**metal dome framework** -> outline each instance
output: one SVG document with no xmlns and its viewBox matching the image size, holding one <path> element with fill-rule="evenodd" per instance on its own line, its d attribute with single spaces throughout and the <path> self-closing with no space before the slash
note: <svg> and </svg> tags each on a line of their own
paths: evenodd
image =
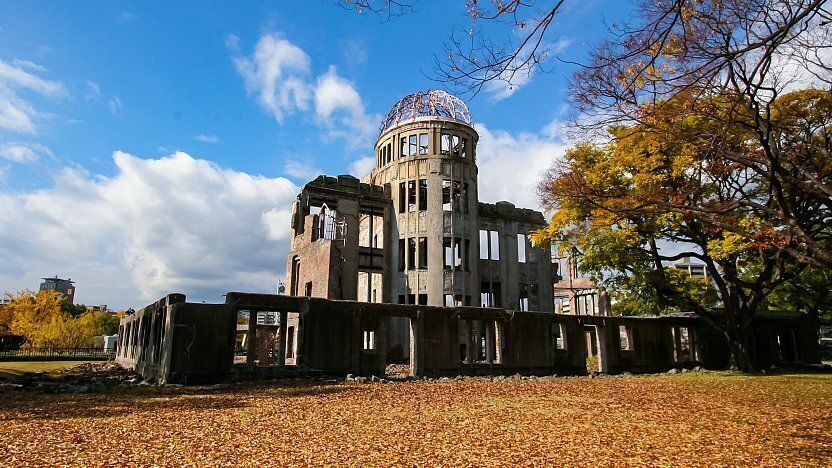
<svg viewBox="0 0 832 468">
<path fill-rule="evenodd" d="M 472 126 L 472 117 L 466 105 L 461 99 L 442 90 L 429 90 L 425 92 L 417 92 L 406 96 L 397 102 L 384 117 L 381 124 L 379 134 L 383 133 L 389 129 L 403 122 L 420 117 L 443 117 L 460 121 Z"/>
</svg>

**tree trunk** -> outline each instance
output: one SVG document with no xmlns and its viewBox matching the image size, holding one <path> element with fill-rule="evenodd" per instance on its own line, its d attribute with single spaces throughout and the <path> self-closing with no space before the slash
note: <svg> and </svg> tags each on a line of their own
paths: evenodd
<svg viewBox="0 0 832 468">
<path fill-rule="evenodd" d="M 756 366 L 751 357 L 751 320 L 748 313 L 737 313 L 737 311 L 732 311 L 726 310 L 726 328 L 723 332 L 728 344 L 730 353 L 729 368 L 738 370 L 744 372 L 748 372 L 756 370 Z"/>
</svg>

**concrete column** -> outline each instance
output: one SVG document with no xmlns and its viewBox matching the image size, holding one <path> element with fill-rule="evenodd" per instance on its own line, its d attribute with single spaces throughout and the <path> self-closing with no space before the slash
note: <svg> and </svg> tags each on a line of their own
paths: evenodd
<svg viewBox="0 0 832 468">
<path fill-rule="evenodd" d="M 412 377 L 421 376 L 423 373 L 423 315 L 423 311 L 418 311 L 415 317 L 410 319 L 410 364 Z"/>
<path fill-rule="evenodd" d="M 383 245 L 385 262 L 383 273 L 383 282 L 382 293 L 381 302 L 386 303 L 392 303 L 396 302 L 398 286 L 398 274 L 397 270 L 398 258 L 402 253 L 397 251 L 398 241 L 398 231 L 395 210 L 392 205 L 388 204 L 384 210 L 384 220 Z"/>
<path fill-rule="evenodd" d="M 256 311 L 250 309 L 249 314 L 249 329 L 247 339 L 248 339 L 247 362 L 247 366 L 254 366 L 255 354 L 257 346 L 256 334 L 257 330 L 256 323 Z"/>
<path fill-rule="evenodd" d="M 499 322 L 495 322 L 495 353 L 496 357 L 495 362 L 502 364 L 503 362 L 503 356 L 504 334 L 503 323 Z"/>
<path fill-rule="evenodd" d="M 617 360 L 610 355 L 611 349 L 610 343 L 614 341 L 610 339 L 610 334 L 614 328 L 616 333 L 618 332 L 617 327 L 613 326 L 600 325 L 596 327 L 597 331 L 596 335 L 598 343 L 599 363 L 600 371 L 604 373 L 608 372 L 609 367 L 612 362 Z"/>
<path fill-rule="evenodd" d="M 283 311 L 279 312 L 278 353 L 277 366 L 285 366 L 286 353 L 287 335 L 286 337 L 287 329 L 287 312 Z"/>
<path fill-rule="evenodd" d="M 342 281 L 341 299 L 348 300 L 358 300 L 358 270 L 359 220 L 359 206 L 356 201 L 343 199 L 338 201 L 337 210 L 338 216 L 343 218 L 346 222 L 346 237 L 343 243 L 343 248 L 337 249 L 337 253 L 342 257 L 341 263 Z"/>
<path fill-rule="evenodd" d="M 472 342 L 473 326 L 473 320 L 465 320 L 464 323 L 465 336 L 466 348 L 466 354 L 469 365 L 474 363 L 474 346 Z"/>
<path fill-rule="evenodd" d="M 485 328 L 486 334 L 486 359 L 489 364 L 493 364 L 495 360 L 491 357 L 494 355 L 495 347 L 495 333 L 496 323 L 493 321 L 488 321 Z"/>
</svg>

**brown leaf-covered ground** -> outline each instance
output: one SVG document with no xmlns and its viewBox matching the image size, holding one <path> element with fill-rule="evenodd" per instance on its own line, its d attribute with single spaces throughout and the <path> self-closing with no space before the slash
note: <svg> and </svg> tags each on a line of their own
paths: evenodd
<svg viewBox="0 0 832 468">
<path fill-rule="evenodd" d="M 48 394 L 17 390 L 0 390 L 0 465 L 179 465 L 392 464 L 449 465 L 655 464 L 832 465 L 832 374 L 800 374 L 754 377 L 721 373 L 639 377 L 561 378 L 550 381 L 463 381 L 372 384 L 303 382 L 250 384 L 226 389 L 151 387 L 111 390 L 104 393 L 76 394 Z"/>
</svg>

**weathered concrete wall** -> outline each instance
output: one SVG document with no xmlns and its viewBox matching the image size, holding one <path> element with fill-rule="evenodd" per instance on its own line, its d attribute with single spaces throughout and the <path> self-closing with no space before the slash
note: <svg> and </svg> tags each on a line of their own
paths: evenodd
<svg viewBox="0 0 832 468">
<path fill-rule="evenodd" d="M 499 260 L 481 259 L 478 251 L 477 255 L 481 282 L 480 286 L 490 283 L 500 283 L 500 296 L 493 306 L 509 309 L 519 308 L 521 295 L 520 284 L 526 285 L 527 306 L 530 311 L 553 312 L 553 268 L 550 254 L 539 247 L 532 245 L 528 237 L 531 232 L 547 225 L 542 213 L 528 209 L 518 208 L 508 202 L 502 201 L 495 204 L 479 203 L 478 207 L 480 216 L 478 230 L 499 232 L 500 237 L 499 246 Z M 519 259 L 518 234 L 525 235 L 525 259 Z"/>
<path fill-rule="evenodd" d="M 234 348 L 234 309 L 224 304 L 185 304 L 185 295 L 172 294 L 134 313 L 124 316 L 120 323 L 120 332 L 123 332 L 116 360 L 120 365 L 134 370 L 145 377 L 163 383 L 193 383 L 222 381 L 230 379 Z"/>
<path fill-rule="evenodd" d="M 471 307 L 443 307 L 373 303 L 233 292 L 227 294 L 226 304 L 187 304 L 182 295 L 171 295 L 125 318 L 120 323 L 125 336 L 118 353 L 118 362 L 160 382 L 185 383 L 219 381 L 231 378 L 273 378 L 309 369 L 329 374 L 384 375 L 387 359 L 387 329 L 394 320 L 409 330 L 409 347 L 404 354 L 415 376 L 530 374 L 586 374 L 589 355 L 596 355 L 600 371 L 609 373 L 632 372 L 656 372 L 683 367 L 723 368 L 729 363 L 726 342 L 701 319 L 691 316 L 672 316 L 643 318 L 582 316 Z M 819 363 L 816 321 L 807 316 L 782 314 L 761 317 L 753 328 L 753 355 L 759 365 Z M 242 310 L 249 314 L 250 347 L 245 362 L 233 365 L 237 315 Z M 279 324 L 258 325 L 254 319 L 260 312 L 280 316 Z M 260 333 L 269 333 L 267 343 L 258 338 Z"/>
</svg>

